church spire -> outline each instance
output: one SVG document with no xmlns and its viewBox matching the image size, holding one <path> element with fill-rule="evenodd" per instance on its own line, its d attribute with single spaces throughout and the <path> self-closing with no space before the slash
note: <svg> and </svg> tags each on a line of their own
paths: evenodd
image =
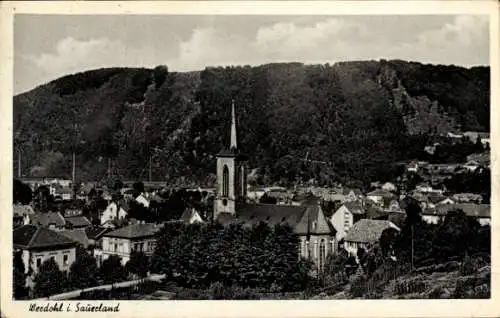
<svg viewBox="0 0 500 318">
<path fill-rule="evenodd" d="M 234 100 L 232 100 L 232 109 L 231 134 L 230 145 L 230 149 L 237 149 L 237 139 L 236 122 L 235 109 Z"/>
</svg>

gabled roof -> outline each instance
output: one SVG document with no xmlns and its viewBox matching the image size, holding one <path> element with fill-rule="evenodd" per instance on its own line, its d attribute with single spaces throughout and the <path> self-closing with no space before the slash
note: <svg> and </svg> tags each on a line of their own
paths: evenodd
<svg viewBox="0 0 500 318">
<path fill-rule="evenodd" d="M 66 222 L 63 216 L 58 212 L 49 212 L 45 213 L 36 213 L 31 216 L 31 224 L 35 225 L 48 226 L 52 224 L 53 224 L 58 227 L 62 227 L 65 226 Z"/>
<path fill-rule="evenodd" d="M 91 222 L 84 216 L 69 216 L 71 217 L 66 217 L 64 218 L 67 224 L 68 223 L 74 227 L 83 227 L 90 226 L 91 224 Z"/>
<path fill-rule="evenodd" d="M 84 229 L 73 229 L 71 230 L 64 230 L 60 232 L 63 235 L 82 245 L 85 248 L 87 248 L 89 244 L 89 241 L 86 233 Z"/>
<path fill-rule="evenodd" d="M 224 225 L 239 223 L 247 227 L 255 226 L 262 222 L 271 227 L 278 225 L 288 225 L 298 234 L 334 234 L 335 230 L 329 223 L 324 216 L 319 205 L 316 204 L 295 206 L 289 205 L 259 204 L 243 204 L 237 207 L 236 215 L 232 215 L 227 213 L 218 214 L 217 221 Z"/>
<path fill-rule="evenodd" d="M 345 241 L 361 243 L 373 243 L 379 241 L 380 238 L 383 231 L 389 228 L 393 228 L 399 231 L 399 228 L 391 222 L 386 220 L 378 220 L 362 219 L 355 223 L 344 238 Z"/>
<path fill-rule="evenodd" d="M 123 227 L 105 234 L 103 236 L 109 237 L 124 238 L 132 239 L 135 238 L 149 237 L 157 234 L 161 228 L 158 225 L 150 223 L 146 223 L 142 224 L 134 224 Z"/>
<path fill-rule="evenodd" d="M 190 222 L 191 218 L 197 213 L 199 213 L 193 208 L 186 208 L 180 218 L 180 220 L 187 223 Z"/>
<path fill-rule="evenodd" d="M 361 203 L 356 201 L 351 201 L 353 202 L 345 202 L 343 205 L 353 214 L 362 215 L 360 214 L 365 214 L 365 211 Z"/>
<path fill-rule="evenodd" d="M 77 243 L 69 238 L 55 231 L 49 229 L 45 227 L 37 227 L 33 225 L 25 225 L 18 228 L 13 231 L 13 241 L 14 247 L 25 249 L 43 248 L 47 248 L 59 246 L 73 246 Z"/>
<path fill-rule="evenodd" d="M 489 204 L 485 204 L 463 203 L 458 204 L 443 204 L 437 205 L 435 209 L 436 209 L 437 213 L 442 214 L 446 214 L 450 211 L 457 210 L 461 210 L 469 216 L 474 217 L 491 218 L 491 209 Z"/>
<path fill-rule="evenodd" d="M 98 226 L 91 226 L 86 228 L 85 227 L 85 232 L 89 240 L 90 239 L 94 239 L 94 240 L 98 239 L 104 235 L 105 233 L 109 231 L 109 229 L 107 228 L 102 227 Z"/>
</svg>

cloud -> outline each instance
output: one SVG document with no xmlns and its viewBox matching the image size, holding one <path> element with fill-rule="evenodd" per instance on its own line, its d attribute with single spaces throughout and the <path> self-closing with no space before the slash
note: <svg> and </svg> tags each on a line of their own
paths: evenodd
<svg viewBox="0 0 500 318">
<path fill-rule="evenodd" d="M 162 36 L 152 36 L 136 29 L 129 30 L 135 36 L 111 39 L 104 25 L 99 29 L 102 34 L 91 37 L 66 36 L 57 41 L 51 51 L 32 53 L 16 52 L 16 64 L 20 61 L 26 65 L 15 65 L 16 89 L 29 88 L 64 75 L 91 69 L 116 66 L 133 67 L 151 67 L 166 63 L 170 69 L 180 71 L 199 70 L 209 66 L 242 65 L 247 64 L 254 65 L 275 62 L 331 63 L 348 60 L 381 59 L 401 59 L 419 61 L 427 63 L 470 65 L 489 64 L 489 49 L 488 16 L 463 16 L 436 18 L 396 16 L 378 17 L 293 17 L 271 20 L 241 16 L 237 22 L 234 17 L 227 18 L 216 17 L 206 23 L 199 23 L 190 27 L 191 31 L 183 30 L 182 35 L 171 28 Z M 125 23 L 123 32 L 127 32 Z M 141 41 L 136 39 L 142 35 Z"/>
</svg>

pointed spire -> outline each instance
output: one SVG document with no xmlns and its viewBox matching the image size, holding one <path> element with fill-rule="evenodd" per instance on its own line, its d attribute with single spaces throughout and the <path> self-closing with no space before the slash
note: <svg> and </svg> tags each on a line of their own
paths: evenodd
<svg viewBox="0 0 500 318">
<path fill-rule="evenodd" d="M 231 130 L 230 149 L 237 149 L 237 141 L 236 122 L 235 109 L 234 100 L 232 100 L 232 113 Z"/>
</svg>

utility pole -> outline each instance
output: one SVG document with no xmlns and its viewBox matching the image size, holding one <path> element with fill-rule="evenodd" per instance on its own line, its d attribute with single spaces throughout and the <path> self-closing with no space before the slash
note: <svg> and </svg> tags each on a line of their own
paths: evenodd
<svg viewBox="0 0 500 318">
<path fill-rule="evenodd" d="M 411 270 L 413 270 L 414 266 L 414 228 L 412 224 L 411 226 Z"/>
<path fill-rule="evenodd" d="M 21 162 L 22 162 L 21 159 L 22 152 L 21 152 L 20 148 L 16 149 L 18 150 L 18 178 L 21 178 L 22 177 Z"/>
</svg>

